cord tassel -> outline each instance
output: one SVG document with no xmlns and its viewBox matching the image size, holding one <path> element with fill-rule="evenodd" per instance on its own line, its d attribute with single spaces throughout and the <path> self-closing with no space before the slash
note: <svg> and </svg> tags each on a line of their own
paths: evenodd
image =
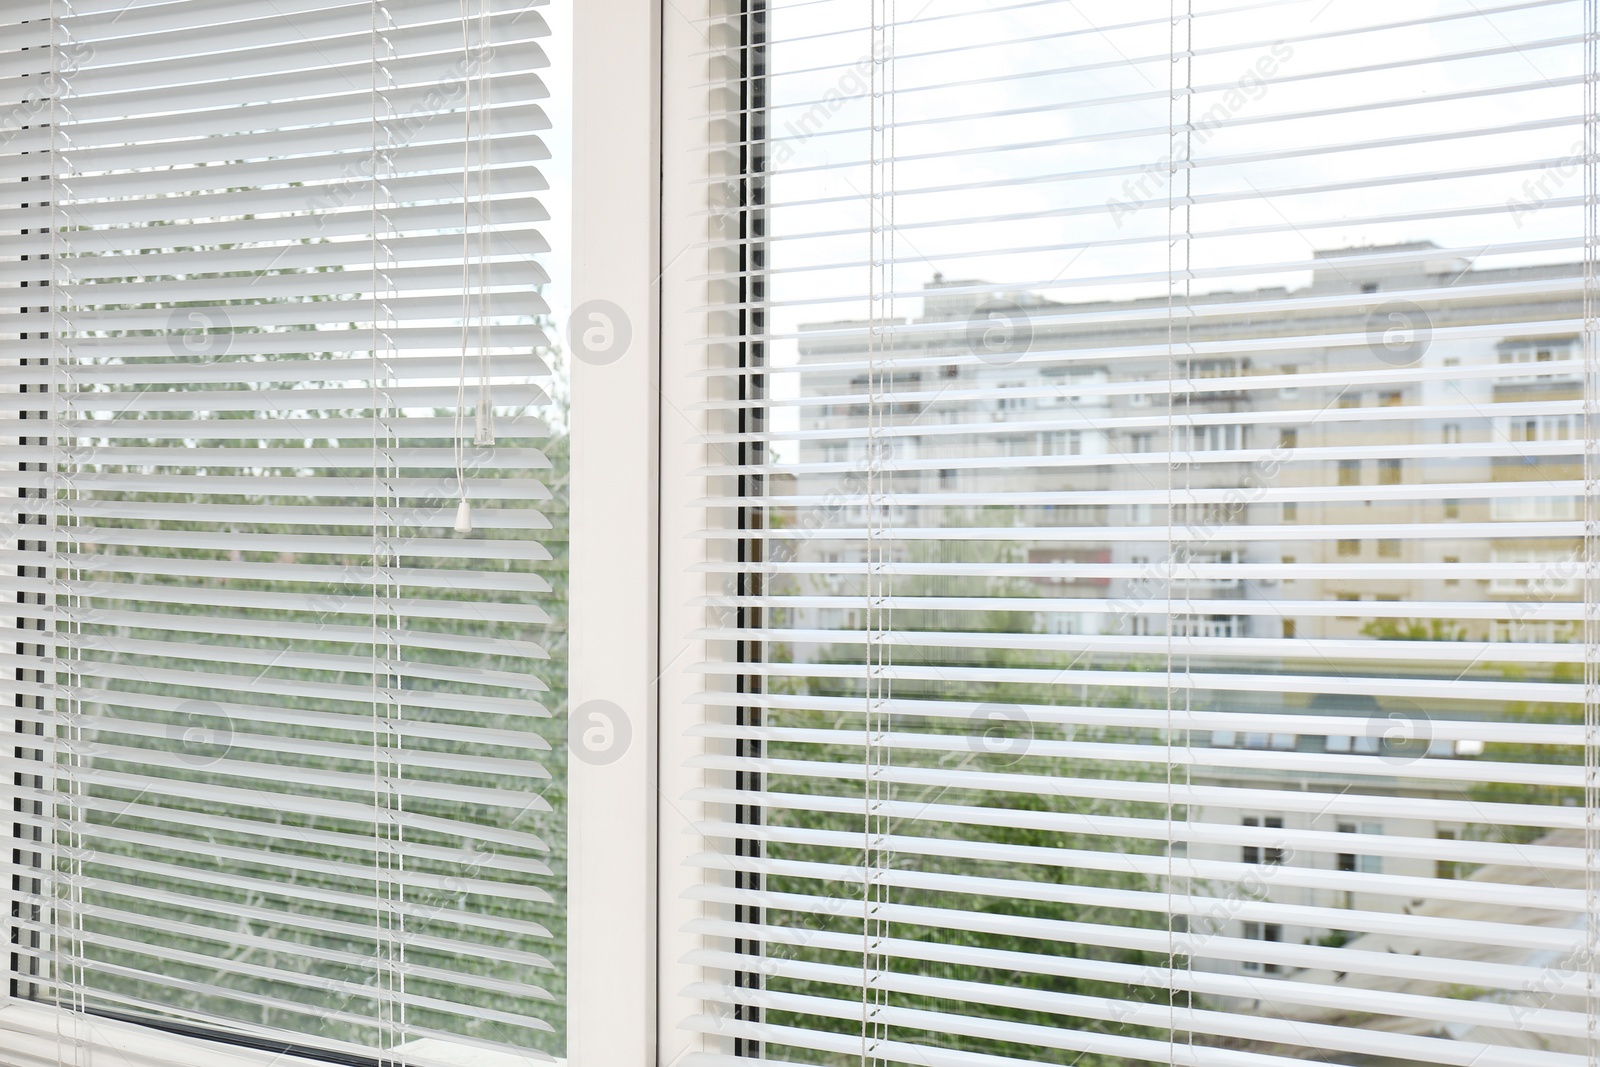
<svg viewBox="0 0 1600 1067">
<path fill-rule="evenodd" d="M 473 530 L 471 508 L 469 502 L 464 497 L 459 501 L 454 527 L 455 531 L 460 534 L 469 534 Z"/>
</svg>

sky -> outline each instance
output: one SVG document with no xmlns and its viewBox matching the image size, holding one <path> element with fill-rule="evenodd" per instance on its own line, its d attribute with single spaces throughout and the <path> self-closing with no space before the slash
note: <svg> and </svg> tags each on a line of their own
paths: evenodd
<svg viewBox="0 0 1600 1067">
<path fill-rule="evenodd" d="M 1569 163 L 1582 135 L 1581 43 L 1583 4 L 1577 0 L 978 0 L 883 0 L 897 19 L 890 68 L 893 132 L 876 150 L 895 162 L 875 177 L 894 193 L 873 213 L 873 4 L 863 0 L 771 0 L 770 294 L 771 363 L 793 364 L 805 325 L 868 316 L 872 257 L 886 249 L 894 281 L 878 312 L 888 318 L 920 315 L 920 291 L 937 274 L 1070 302 L 1165 296 L 1170 233 L 1189 234 L 1171 261 L 1200 271 L 1193 292 L 1305 287 L 1318 250 L 1422 241 L 1467 250 L 1478 268 L 1577 259 L 1583 228 L 1578 209 L 1559 202 L 1581 194 L 1582 169 Z M 1168 177 L 1175 146 L 1198 163 L 1190 177 Z M 1169 129 L 1187 117 L 1210 127 L 1174 142 Z M 794 375 L 770 378 L 773 396 L 797 395 Z M 1169 214 L 1167 197 L 1188 191 L 1197 203 Z M 1169 14 L 1188 3 L 1195 17 L 1174 29 Z"/>
<path fill-rule="evenodd" d="M 1513 217 L 1475 212 L 1523 194 L 1524 181 L 1542 182 L 1548 195 L 1575 195 L 1541 169 L 1298 194 L 1296 188 L 1568 156 L 1581 129 L 1580 47 L 1540 44 L 1581 31 L 1582 3 L 1527 0 L 1277 0 L 1195 0 L 1189 63 L 1169 65 L 1168 0 L 898 0 L 899 27 L 894 44 L 893 253 L 897 290 L 913 293 L 937 271 L 950 278 L 982 278 L 1076 300 L 1162 294 L 1166 282 L 1095 284 L 1094 279 L 1165 270 L 1170 116 L 1182 123 L 1184 96 L 1169 117 L 1169 76 L 1194 89 L 1193 114 L 1227 123 L 1194 143 L 1194 195 L 1236 197 L 1195 206 L 1186 224 L 1198 237 L 1187 249 L 1199 268 L 1238 270 L 1239 278 L 1210 285 L 1219 289 L 1305 284 L 1309 272 L 1261 272 L 1259 264 L 1309 263 L 1315 249 L 1424 240 L 1461 247 L 1518 243 L 1573 233 L 1572 212 L 1536 211 Z M 864 19 L 871 5 L 850 0 L 777 0 L 772 18 L 774 127 L 784 156 L 771 183 L 775 297 L 796 306 L 775 316 L 779 333 L 819 319 L 862 317 L 869 250 L 869 98 L 860 78 L 873 44 Z M 1466 137 L 1436 135 L 1521 124 L 1537 127 Z M 1457 208 L 1457 218 L 1373 220 Z M 1549 261 L 1545 250 L 1523 261 Z"/>
</svg>

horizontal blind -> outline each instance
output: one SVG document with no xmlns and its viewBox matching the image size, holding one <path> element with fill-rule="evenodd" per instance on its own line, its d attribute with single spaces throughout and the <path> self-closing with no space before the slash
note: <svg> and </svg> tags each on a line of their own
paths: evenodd
<svg viewBox="0 0 1600 1067">
<path fill-rule="evenodd" d="M 1594 1060 L 1596 879 L 1593 381 L 1596 5 L 1584 0 L 1440 0 L 1422 5 L 1251 0 L 751 2 L 710 22 L 712 127 L 722 133 L 707 181 L 704 403 L 705 628 L 691 810 L 699 814 L 696 1014 L 675 1021 L 698 1041 L 697 1063 L 1119 1064 L 1579 1067 Z"/>
<path fill-rule="evenodd" d="M 17 498 L 4 551 L 18 615 L 10 630 L 16 742 L 7 752 L 21 847 L 12 852 L 12 996 L 284 1047 L 417 1064 L 545 1060 L 561 1052 L 562 865 L 542 632 L 556 562 L 541 543 L 548 530 L 542 286 L 543 19 L 526 0 L 322 3 L 240 0 L 14 0 L 1 5 L 0 219 L 15 253 L 5 265 L 3 433 L 14 442 L 1 478 Z"/>
</svg>

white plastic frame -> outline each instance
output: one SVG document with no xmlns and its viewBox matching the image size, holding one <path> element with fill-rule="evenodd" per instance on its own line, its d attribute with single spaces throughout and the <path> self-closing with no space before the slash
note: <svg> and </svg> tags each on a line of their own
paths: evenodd
<svg viewBox="0 0 1600 1067">
<path fill-rule="evenodd" d="M 714 357 L 706 341 L 721 325 L 703 312 L 716 253 L 707 195 L 723 139 L 718 110 L 737 106 L 717 86 L 737 0 L 575 0 L 574 310 L 601 299 L 623 308 L 633 332 L 633 349 L 600 367 L 573 358 L 572 730 L 584 729 L 579 711 L 594 698 L 645 711 L 631 720 L 633 749 L 619 762 L 596 767 L 575 758 L 571 766 L 569 1056 L 574 1067 L 674 1067 L 692 1053 L 719 1049 L 677 1024 L 704 1006 L 684 990 L 703 976 L 686 958 L 700 943 L 684 926 L 701 912 L 683 893 L 700 878 L 687 859 L 702 847 L 693 825 L 706 814 L 687 798 L 703 777 L 690 763 L 700 749 L 688 730 L 703 714 L 695 698 L 705 679 L 690 669 L 708 654 L 695 632 L 706 623 L 707 576 L 693 568 L 708 551 L 699 533 L 712 515 L 693 503 L 706 495 L 704 435 L 707 380 L 695 374 Z"/>
<path fill-rule="evenodd" d="M 634 750 L 614 765 L 571 764 L 569 1054 L 573 1067 L 673 1067 L 694 1051 L 716 1051 L 677 1024 L 703 1006 L 682 991 L 702 976 L 685 958 L 699 943 L 683 926 L 701 912 L 683 893 L 699 876 L 686 860 L 702 846 L 692 828 L 705 814 L 685 798 L 702 779 L 690 762 L 699 750 L 688 730 L 702 713 L 694 698 L 704 680 L 690 669 L 707 655 L 694 633 L 705 623 L 706 576 L 692 567 L 704 558 L 706 510 L 693 505 L 708 489 L 698 470 L 708 458 L 695 440 L 706 431 L 706 380 L 694 372 L 707 365 L 716 322 L 691 310 L 708 304 L 707 277 L 714 265 L 707 195 L 719 132 L 714 115 L 730 103 L 718 94 L 724 16 L 738 13 L 737 0 L 575 0 L 574 310 L 597 298 L 620 306 L 631 320 L 634 349 L 604 367 L 573 360 L 572 708 L 596 698 L 647 711 L 632 721 Z"/>
<path fill-rule="evenodd" d="M 573 0 L 573 299 L 566 346 L 571 356 L 571 538 L 569 604 L 569 721 L 568 1054 L 571 1064 L 598 1067 L 650 1067 L 657 1062 L 657 679 L 660 669 L 657 616 L 659 563 L 660 351 L 661 11 L 660 0 Z M 629 335 L 628 345 L 597 359 L 582 342 L 591 327 Z M 592 751 L 583 736 L 588 729 L 610 730 L 607 752 Z"/>
</svg>

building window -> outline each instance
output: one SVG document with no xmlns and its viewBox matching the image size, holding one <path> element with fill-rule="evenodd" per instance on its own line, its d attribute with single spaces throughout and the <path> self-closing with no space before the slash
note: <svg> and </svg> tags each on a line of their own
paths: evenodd
<svg viewBox="0 0 1600 1067">
<path fill-rule="evenodd" d="M 1338 484 L 1342 486 L 1353 486 L 1361 484 L 1361 460 L 1340 460 L 1338 468 Z"/>
<path fill-rule="evenodd" d="M 1361 549 L 1361 541 L 1358 539 L 1339 539 L 1336 544 L 1337 555 L 1344 557 L 1359 556 Z"/>
<path fill-rule="evenodd" d="M 1284 849 L 1280 846 L 1244 845 L 1241 851 L 1241 859 L 1243 863 L 1281 865 L 1285 858 Z M 1279 830 L 1283 830 L 1283 818 L 1279 816 L 1244 816 L 1241 821 L 1242 826 Z M 1246 747 L 1259 747 L 1250 744 L 1251 735 L 1247 735 Z M 1282 747 L 1267 741 L 1268 746 L 1275 748 Z"/>
<path fill-rule="evenodd" d="M 1338 854 L 1338 869 L 1342 871 L 1375 874 L 1382 873 L 1383 857 L 1356 852 Z M 1337 828 L 1340 833 L 1354 834 L 1381 835 L 1383 831 L 1383 824 L 1375 822 L 1366 822 L 1358 824 L 1340 822 Z"/>
<path fill-rule="evenodd" d="M 1277 943 L 1282 943 L 1282 929 L 1281 924 L 1252 922 L 1248 921 L 1241 924 L 1244 939 Z M 1248 971 L 1268 973 L 1280 973 L 1281 965 L 1275 962 L 1265 962 L 1254 960 L 1245 960 L 1241 965 L 1244 970 Z"/>
<path fill-rule="evenodd" d="M 1398 459 L 1381 459 L 1379 463 L 1379 484 L 1388 485 L 1402 484 L 1402 461 Z"/>
</svg>

